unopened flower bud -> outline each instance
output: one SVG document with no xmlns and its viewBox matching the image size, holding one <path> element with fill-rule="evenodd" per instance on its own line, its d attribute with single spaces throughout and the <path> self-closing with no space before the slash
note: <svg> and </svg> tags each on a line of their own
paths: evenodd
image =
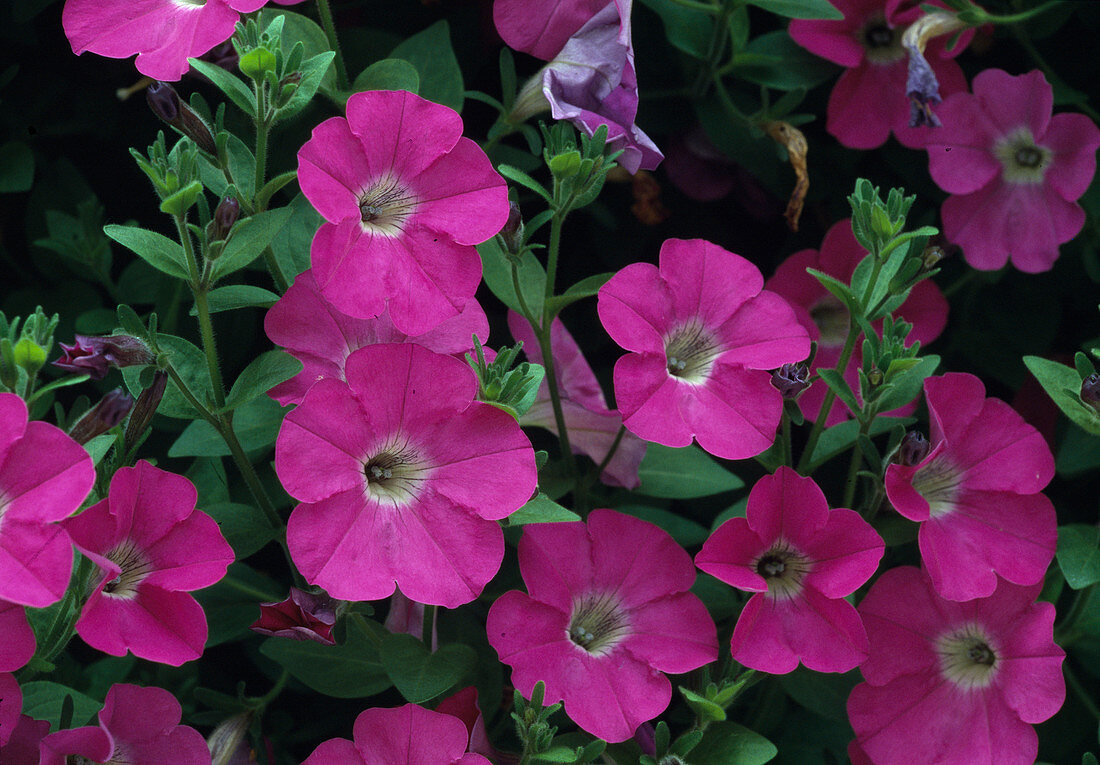
<svg viewBox="0 0 1100 765">
<path fill-rule="evenodd" d="M 1082 381 L 1080 392 L 1080 396 L 1083 401 L 1099 411 L 1100 411 L 1100 373 L 1092 373 Z"/>
<path fill-rule="evenodd" d="M 336 602 L 324 592 L 315 594 L 291 586 L 287 599 L 280 602 L 260 603 L 261 615 L 249 628 L 261 634 L 288 638 L 293 640 L 318 642 L 327 645 L 335 645 L 335 640 L 332 635 L 332 628 L 337 619 Z"/>
<path fill-rule="evenodd" d="M 99 336 L 76 335 L 74 344 L 70 346 L 60 344 L 64 355 L 52 364 L 69 372 L 88 374 L 92 379 L 103 379 L 110 367 L 118 368 L 151 364 L 155 361 L 155 357 L 144 341 L 129 335 Z"/>
<path fill-rule="evenodd" d="M 233 716 L 218 724 L 207 739 L 207 744 L 212 757 L 212 765 L 233 765 L 238 762 L 249 762 L 249 745 L 247 737 L 247 733 L 253 719 L 253 712 L 249 710 Z"/>
<path fill-rule="evenodd" d="M 174 125 L 178 118 L 181 108 L 181 102 L 177 92 L 168 84 L 160 82 L 155 82 L 146 89 L 147 103 L 156 116 L 170 125 Z"/>
<path fill-rule="evenodd" d="M 167 372 L 159 371 L 154 374 L 152 384 L 139 395 L 125 433 L 125 443 L 134 444 L 137 440 L 149 427 L 162 398 L 167 384 Z"/>
<path fill-rule="evenodd" d="M 505 224 L 500 233 L 508 250 L 513 253 L 518 253 L 523 241 L 524 231 L 524 225 L 519 204 L 513 201 L 509 202 L 509 215 Z"/>
<path fill-rule="evenodd" d="M 203 119 L 187 104 L 179 96 L 171 85 L 161 82 L 155 82 L 146 90 L 147 102 L 154 113 L 162 120 L 193 141 L 204 151 L 211 154 L 216 154 L 216 145 L 210 129 Z"/>
<path fill-rule="evenodd" d="M 871 386 L 876 387 L 882 384 L 884 377 L 883 372 L 877 368 L 872 368 L 867 377 Z"/>
<path fill-rule="evenodd" d="M 895 459 L 898 464 L 905 466 L 914 466 L 922 462 L 931 450 L 931 444 L 920 431 L 910 431 L 903 438 L 898 448 Z"/>
<path fill-rule="evenodd" d="M 926 248 L 922 254 L 923 270 L 930 270 L 946 257 L 946 251 L 941 247 L 933 245 Z"/>
<path fill-rule="evenodd" d="M 134 398 L 120 386 L 107 394 L 95 406 L 75 423 L 68 433 L 77 443 L 84 444 L 93 438 L 106 432 L 120 423 L 130 411 L 134 404 Z"/>
<path fill-rule="evenodd" d="M 810 370 L 805 363 L 788 363 L 773 371 L 771 378 L 771 383 L 781 394 L 784 399 L 792 400 L 797 398 L 809 385 Z"/>
<path fill-rule="evenodd" d="M 222 199 L 215 211 L 213 219 L 214 223 L 213 240 L 217 241 L 226 239 L 231 229 L 238 219 L 240 214 L 240 204 L 236 197 L 226 197 Z"/>
<path fill-rule="evenodd" d="M 641 724 L 636 730 L 633 738 L 643 753 L 652 757 L 656 754 L 655 737 L 655 729 L 652 723 L 647 722 Z"/>
</svg>

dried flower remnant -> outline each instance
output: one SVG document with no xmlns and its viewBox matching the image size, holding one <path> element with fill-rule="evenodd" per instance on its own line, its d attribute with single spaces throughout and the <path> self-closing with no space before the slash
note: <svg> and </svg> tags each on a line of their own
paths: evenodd
<svg viewBox="0 0 1100 765">
<path fill-rule="evenodd" d="M 763 126 L 765 133 L 786 150 L 790 164 L 796 175 L 796 183 L 792 190 L 784 216 L 790 230 L 797 232 L 800 218 L 810 183 L 807 164 L 808 144 L 803 133 L 789 123 L 780 121 L 770 121 Z"/>
<path fill-rule="evenodd" d="M 249 628 L 254 631 L 261 634 L 303 641 L 310 640 L 327 645 L 335 645 L 335 640 L 332 635 L 332 629 L 336 621 L 336 603 L 324 593 L 312 593 L 295 587 L 291 587 L 287 598 L 280 602 L 260 603 L 261 615 Z"/>
<path fill-rule="evenodd" d="M 942 102 L 937 78 L 924 53 L 930 40 L 937 37 L 959 32 L 968 27 L 956 14 L 936 11 L 926 13 L 908 27 L 902 37 L 902 46 L 908 53 L 908 75 L 906 83 L 906 96 L 910 99 L 911 113 L 909 127 L 923 126 L 938 127 L 942 124 L 931 107 Z"/>
<path fill-rule="evenodd" d="M 73 345 L 59 344 L 63 352 L 62 357 L 53 362 L 54 366 L 70 372 L 87 374 L 94 380 L 103 379 L 111 368 L 148 365 L 155 361 L 155 357 L 144 341 L 130 335 L 90 336 L 77 334 Z"/>
</svg>

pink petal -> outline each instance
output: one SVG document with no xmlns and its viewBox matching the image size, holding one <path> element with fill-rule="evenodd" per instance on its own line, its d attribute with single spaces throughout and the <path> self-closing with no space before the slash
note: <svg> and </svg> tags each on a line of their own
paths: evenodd
<svg viewBox="0 0 1100 765">
<path fill-rule="evenodd" d="M 759 294 L 763 286 L 763 278 L 756 266 L 744 258 L 702 239 L 685 240 L 669 239 L 662 244 L 659 257 L 660 278 L 667 284 L 673 302 L 671 315 L 679 318 L 698 317 L 707 328 L 724 324 L 749 300 Z"/>
<path fill-rule="evenodd" d="M 1053 160 L 1044 177 L 1044 181 L 1068 201 L 1075 201 L 1087 190 L 1095 174 L 1096 166 L 1095 152 L 1100 143 L 1100 131 L 1091 119 L 1081 114 L 1059 114 L 1052 117 L 1048 131 L 1039 142 L 1054 153 Z"/>
<path fill-rule="evenodd" d="M 0 757 L 7 761 L 32 765 L 39 762 L 40 754 L 40 742 L 49 732 L 50 723 L 36 720 L 26 715 L 19 715 L 14 727 L 6 726 L 11 735 L 6 744 L 0 745 Z M 61 763 L 64 765 L 64 756 L 61 756 Z"/>
<path fill-rule="evenodd" d="M 139 657 L 174 666 L 199 658 L 203 652 L 208 632 L 205 614 L 193 597 L 186 593 L 165 591 L 151 585 L 140 585 L 133 600 L 99 593 L 89 599 L 77 623 L 77 633 L 92 647 L 115 656 L 123 656 L 129 650 Z"/>
<path fill-rule="evenodd" d="M 547 61 L 551 60 L 562 48 L 570 37 L 590 18 L 608 3 L 603 0 L 499 0 L 493 6 L 494 22 L 499 33 L 509 47 Z"/>
<path fill-rule="evenodd" d="M 630 635 L 622 642 L 622 647 L 642 663 L 661 671 L 676 674 L 683 674 L 716 660 L 718 655 L 717 637 L 714 622 L 702 602 L 693 594 L 684 592 L 666 596 L 634 609 L 630 612 Z"/>
<path fill-rule="evenodd" d="M 859 605 L 859 612 L 866 628 L 870 643 L 870 655 L 860 668 L 864 678 L 875 685 L 883 685 L 903 675 L 923 672 L 930 667 L 938 667 L 939 658 L 933 648 L 936 640 L 952 620 L 952 615 L 945 612 L 954 604 L 947 604 L 936 595 L 925 573 L 913 566 L 900 566 L 886 571 L 879 577 Z"/>
<path fill-rule="evenodd" d="M 459 315 L 468 301 L 472 300 L 481 279 L 481 261 L 474 247 L 460 244 L 417 224 L 407 225 L 400 247 L 392 250 L 385 284 L 389 299 L 390 313 L 395 327 L 408 334 L 417 335 L 430 331 L 445 321 Z M 370 276 L 365 274 L 358 277 L 358 288 L 370 294 Z M 349 270 L 347 278 L 356 278 Z"/>
<path fill-rule="evenodd" d="M 616 401 L 623 416 L 623 424 L 641 439 L 676 447 L 688 446 L 691 442 L 694 433 L 681 414 L 681 404 L 689 394 L 684 386 L 668 374 L 664 352 L 659 355 L 652 353 L 630 353 L 620 358 L 616 363 L 613 377 Z"/>
<path fill-rule="evenodd" d="M 684 420 L 693 431 L 700 447 L 714 455 L 726 459 L 743 459 L 764 452 L 774 441 L 782 410 L 782 398 L 770 382 L 768 373 L 729 365 L 719 358 L 710 379 L 703 385 L 691 387 L 681 384 L 680 408 Z"/>
<path fill-rule="evenodd" d="M 0 672 L 0 746 L 7 744 L 21 716 L 22 698 L 21 689 L 13 674 L 5 672 Z"/>
<path fill-rule="evenodd" d="M 964 92 L 948 96 L 935 110 L 943 125 L 931 131 L 924 145 L 929 154 L 929 170 L 934 181 L 945 191 L 955 194 L 971 194 L 1000 177 L 1003 168 L 992 152 L 994 144 L 1002 135 L 986 114 L 979 99 Z"/>
<path fill-rule="evenodd" d="M 937 78 L 941 97 L 946 98 L 955 93 L 965 93 L 967 89 L 967 80 L 960 66 L 951 58 L 945 58 L 935 54 L 930 43 L 928 51 L 927 60 Z M 895 136 L 902 145 L 916 149 L 924 148 L 929 142 L 939 140 L 938 131 L 942 130 L 943 126 L 934 128 L 926 126 L 909 127 L 911 108 L 895 112 L 895 121 L 892 127 Z M 951 55 L 957 55 L 967 45 L 961 38 Z M 943 122 L 943 117 L 938 106 L 933 109 Z"/>
<path fill-rule="evenodd" d="M 987 398 L 980 413 L 971 423 L 964 436 L 950 443 L 949 453 L 953 462 L 966 471 L 965 486 L 972 490 L 1010 491 L 1021 494 L 1031 494 L 1042 490 L 1054 476 L 1054 458 L 1041 434 L 1006 403 L 998 399 Z"/>
<path fill-rule="evenodd" d="M 551 605 L 564 614 L 572 613 L 574 593 L 583 593 L 595 578 L 591 538 L 583 522 L 567 523 L 533 524 L 526 526 L 519 544 L 519 560 L 521 572 L 531 597 L 542 603 Z"/>
<path fill-rule="evenodd" d="M 373 318 L 385 312 L 389 293 L 383 281 L 388 271 L 389 258 L 405 256 L 398 241 L 364 231 L 359 220 L 355 218 L 346 218 L 338 224 L 323 223 L 314 236 L 311 247 L 311 261 L 313 273 L 323 296 L 342 312 L 357 318 Z"/>
<path fill-rule="evenodd" d="M 1063 705 L 1066 694 L 1065 679 L 1061 669 L 1066 653 L 1052 641 L 1055 612 L 1053 604 L 1040 602 L 1031 605 L 1014 623 L 1011 630 L 1004 633 L 1007 639 L 999 657 L 998 682 L 1006 703 L 1025 723 L 1040 723 L 1052 717 Z M 999 590 L 1011 586 L 1001 583 Z"/>
<path fill-rule="evenodd" d="M 342 763 L 348 765 L 356 765 L 367 762 L 363 756 L 351 741 L 339 738 L 334 738 L 322 743 L 303 761 L 302 765 L 331 765 L 331 763 Z"/>
<path fill-rule="evenodd" d="M 598 313 L 604 328 L 616 343 L 629 351 L 664 354 L 664 336 L 676 321 L 689 318 L 673 314 L 673 297 L 668 285 L 654 266 L 647 263 L 633 263 L 622 269 L 600 288 L 598 295 Z"/>
<path fill-rule="evenodd" d="M 802 552 L 817 538 L 817 534 L 826 526 L 830 516 L 830 511 L 824 494 L 813 479 L 801 476 L 787 466 L 781 466 L 774 475 L 762 477 L 750 491 L 746 512 L 746 517 L 749 525 L 762 541 L 769 545 L 781 540 L 792 544 Z"/>
<path fill-rule="evenodd" d="M 696 566 L 705 572 L 736 588 L 752 592 L 765 592 L 767 588 L 766 579 L 755 571 L 753 564 L 771 545 L 771 540 L 764 540 L 751 528 L 746 518 L 731 518 L 718 527 L 704 543 L 695 560 Z"/>
<path fill-rule="evenodd" d="M 4 634 L 4 639 L 0 644 L 0 673 L 14 671 L 24 666 L 34 654 L 36 641 L 35 636 L 28 622 L 24 608 L 16 604 L 0 601 L 0 634 Z M 0 732 L 8 732 L 12 728 L 7 725 L 0 725 Z M 0 694 L 1 700 L 4 694 Z"/>
<path fill-rule="evenodd" d="M 407 704 L 401 707 L 390 709 L 369 709 L 359 714 L 354 725 L 354 738 L 361 757 L 367 762 L 400 762 L 412 765 L 430 765 L 454 761 L 461 757 L 467 746 L 468 736 L 465 726 L 458 718 L 423 708 L 414 704 Z M 343 760 L 330 760 L 330 762 L 343 762 Z"/>
<path fill-rule="evenodd" d="M 117 529 L 123 537 L 131 539 L 143 548 L 148 548 L 174 531 L 180 523 L 194 512 L 197 500 L 197 491 L 191 481 L 182 476 L 159 469 L 142 459 L 134 468 L 121 468 L 112 478 L 109 490 L 109 512 L 118 519 Z"/>
<path fill-rule="evenodd" d="M 347 101 L 347 119 L 352 133 L 359 138 L 362 152 L 368 166 L 377 175 L 392 173 L 399 181 L 409 182 L 441 157 L 455 148 L 462 135 L 462 119 L 454 110 L 405 91 L 376 90 L 353 94 Z"/>
<path fill-rule="evenodd" d="M 302 191 L 317 211 L 330 223 L 338 223 L 349 218 L 360 220 L 359 198 L 363 191 L 386 170 L 388 166 L 372 167 L 363 151 L 361 142 L 352 132 L 347 120 L 340 117 L 333 117 L 314 127 L 311 137 L 298 152 L 298 179 Z"/>
<path fill-rule="evenodd" d="M 742 307 L 721 325 L 717 333 L 729 349 L 720 357 L 724 362 L 740 364 L 751 369 L 774 369 L 786 363 L 799 361 L 809 357 L 810 343 L 807 331 L 798 322 L 792 309 L 785 299 L 775 293 L 764 290 L 747 300 Z"/>
<path fill-rule="evenodd" d="M 420 206 L 414 217 L 417 223 L 431 230 L 444 233 L 457 243 L 468 245 L 478 244 L 494 236 L 507 221 L 509 210 L 507 186 L 486 155 L 476 143 L 467 138 L 461 138 L 451 151 L 438 159 L 410 182 L 410 187 L 418 198 Z"/>
<path fill-rule="evenodd" d="M 827 131 L 848 148 L 873 149 L 885 143 L 893 125 L 897 123 L 896 114 L 902 109 L 909 109 L 904 93 L 905 66 L 903 61 L 886 67 L 866 62 L 843 73 L 832 90 L 827 107 Z"/>
<path fill-rule="evenodd" d="M 829 598 L 845 597 L 869 580 L 876 570 L 884 552 L 884 542 L 874 529 L 857 513 L 851 510 L 839 508 L 829 511 L 828 522 L 805 545 L 804 550 L 808 557 L 814 561 L 814 566 L 804 581 L 806 586 L 814 588 Z"/>
<path fill-rule="evenodd" d="M 144 581 L 167 590 L 190 591 L 208 587 L 220 581 L 225 575 L 229 564 L 234 561 L 234 553 L 222 534 L 217 522 L 201 511 L 195 510 L 188 518 L 175 526 L 170 533 L 144 549 L 146 554 L 150 556 L 158 568 Z"/>
<path fill-rule="evenodd" d="M 85 450 L 57 427 L 41 421 L 34 421 L 27 424 L 23 437 L 8 447 L 0 471 L 0 501 L 7 502 L 2 512 L 5 524 L 17 519 L 42 523 L 64 519 L 78 508 L 91 489 L 95 479 L 95 471 L 90 457 Z"/>
<path fill-rule="evenodd" d="M 625 514 L 605 509 L 598 509 L 591 512 L 588 519 L 588 533 L 592 540 L 591 548 L 593 564 L 592 580 L 613 590 L 627 609 L 642 607 L 649 602 L 675 593 L 686 592 L 695 582 L 695 571 L 690 556 L 672 538 L 669 534 L 653 524 Z"/>
<path fill-rule="evenodd" d="M 998 129 L 1000 135 L 1009 134 L 1021 126 L 1026 127 L 1036 139 L 1046 134 L 1051 117 L 1053 105 L 1053 90 L 1040 70 L 1035 70 L 1019 76 L 1013 76 L 1002 70 L 989 68 L 981 71 L 974 78 L 972 84 L 973 92 L 986 116 Z"/>
<path fill-rule="evenodd" d="M 15 518 L 4 518 L 0 540 L 0 599 L 39 608 L 47 606 L 61 599 L 68 587 L 72 566 L 72 543 L 62 526 L 34 521 L 28 523 Z"/>
<path fill-rule="evenodd" d="M 844 13 L 845 18 L 838 20 L 805 20 L 795 19 L 790 22 L 788 31 L 792 39 L 802 47 L 819 56 L 842 66 L 850 68 L 860 65 L 864 58 L 864 49 L 857 38 L 857 33 L 863 21 L 862 14 L 850 7 L 861 4 L 842 2 L 835 2 L 835 6 Z"/>
<path fill-rule="evenodd" d="M 58 731 L 44 737 L 40 743 L 41 758 L 38 765 L 66 765 L 69 761 L 67 755 L 81 755 L 95 762 L 107 762 L 113 755 L 115 744 L 109 733 L 101 728 L 91 726 Z"/>
</svg>

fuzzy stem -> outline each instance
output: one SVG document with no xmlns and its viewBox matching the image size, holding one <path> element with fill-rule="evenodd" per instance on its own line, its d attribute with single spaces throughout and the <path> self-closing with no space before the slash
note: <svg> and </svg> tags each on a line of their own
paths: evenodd
<svg viewBox="0 0 1100 765">
<path fill-rule="evenodd" d="M 350 85 L 346 65 L 338 39 L 330 5 L 328 0 L 317 0 L 318 13 L 330 47 L 334 51 L 337 80 L 337 85 L 340 90 L 350 90 Z"/>
<path fill-rule="evenodd" d="M 818 416 L 813 425 L 802 454 L 797 469 L 799 473 L 804 475 L 806 469 L 810 464 L 818 441 L 825 426 L 826 421 L 836 398 L 835 392 L 829 387 L 824 399 Z M 858 325 L 851 326 L 839 359 L 835 369 L 843 373 L 847 366 L 854 350 L 860 330 Z"/>
</svg>

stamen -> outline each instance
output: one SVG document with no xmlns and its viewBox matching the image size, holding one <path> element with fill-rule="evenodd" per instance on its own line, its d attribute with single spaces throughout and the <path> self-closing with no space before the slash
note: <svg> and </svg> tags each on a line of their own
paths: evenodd
<svg viewBox="0 0 1100 765">
<path fill-rule="evenodd" d="M 994 146 L 993 153 L 1002 164 L 1004 180 L 1010 183 L 1032 185 L 1042 183 L 1047 169 L 1050 165 L 1052 154 L 1050 150 L 1042 146 L 1037 145 L 1031 132 L 1025 127 L 1021 127 L 1001 138 Z"/>
<path fill-rule="evenodd" d="M 591 593 L 574 600 L 570 622 L 566 632 L 569 640 L 588 653 L 599 656 L 606 655 L 629 633 L 629 623 L 628 616 L 619 603 L 618 599 L 611 593 Z"/>
<path fill-rule="evenodd" d="M 906 54 L 901 44 L 901 35 L 898 30 L 893 29 L 888 25 L 884 13 L 878 12 L 867 18 L 864 24 L 857 34 L 857 39 L 864 50 L 867 60 L 874 64 L 890 64 L 903 58 Z"/>
<path fill-rule="evenodd" d="M 378 499 L 384 499 L 398 505 L 406 504 L 416 498 L 422 483 L 428 476 L 428 465 L 418 452 L 406 442 L 394 442 L 379 448 L 376 453 L 366 459 L 363 468 L 369 494 Z"/>
<path fill-rule="evenodd" d="M 940 658 L 941 671 L 944 677 L 964 690 L 980 689 L 988 686 L 993 680 L 998 670 L 998 660 L 997 651 L 981 626 L 976 624 L 969 624 L 938 637 L 936 644 L 936 650 Z"/>
<path fill-rule="evenodd" d="M 122 569 L 117 576 L 106 583 L 103 588 L 103 593 L 122 598 L 132 598 L 136 596 L 138 586 L 155 568 L 142 549 L 131 540 L 127 539 L 117 545 L 104 556 Z"/>
<path fill-rule="evenodd" d="M 419 204 L 411 191 L 396 179 L 388 176 L 376 180 L 369 188 L 362 192 L 359 203 L 362 224 L 365 230 L 386 236 L 396 236 L 400 234 L 407 219 L 415 213 Z"/>
<path fill-rule="evenodd" d="M 714 362 L 725 350 L 719 342 L 705 329 L 700 321 L 696 319 L 670 333 L 665 339 L 666 365 L 669 374 L 690 384 L 701 384 L 708 379 Z"/>
<path fill-rule="evenodd" d="M 813 567 L 813 562 L 784 540 L 778 540 L 754 562 L 755 571 L 767 581 L 767 595 L 779 599 L 789 599 L 801 592 L 803 581 Z"/>
<path fill-rule="evenodd" d="M 952 463 L 941 454 L 913 474 L 912 486 L 929 504 L 931 517 L 940 517 L 955 510 L 955 502 L 966 473 Z"/>
</svg>

